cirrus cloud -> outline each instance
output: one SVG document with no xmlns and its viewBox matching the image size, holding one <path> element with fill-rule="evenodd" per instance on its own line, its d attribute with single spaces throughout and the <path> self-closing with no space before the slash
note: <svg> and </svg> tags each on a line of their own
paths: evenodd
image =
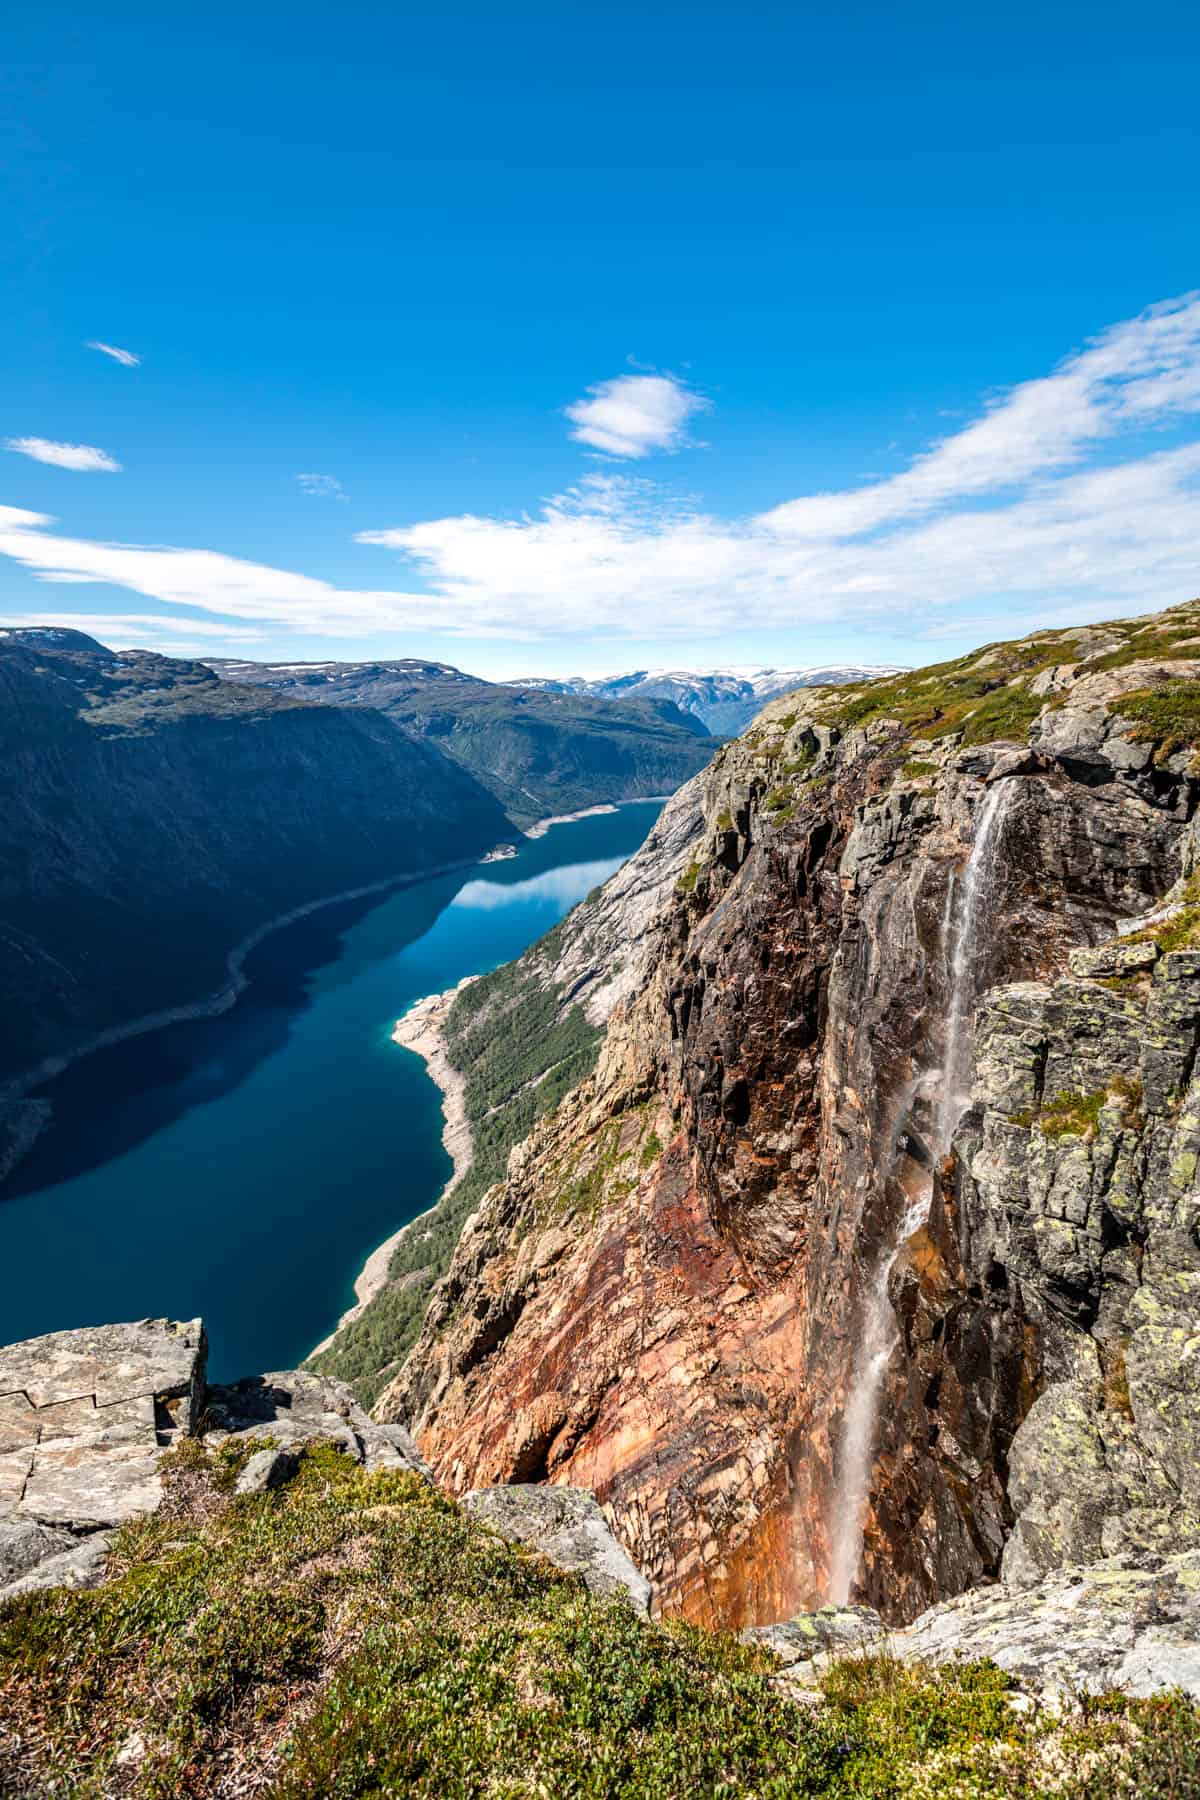
<svg viewBox="0 0 1200 1800">
<path fill-rule="evenodd" d="M 140 356 L 128 350 L 97 340 L 89 340 L 84 347 L 100 352 L 125 367 L 139 367 L 142 360 Z"/>
<path fill-rule="evenodd" d="M 122 465 L 104 451 L 94 446 L 58 442 L 34 436 L 5 439 L 6 448 L 45 464 L 82 472 L 120 472 Z"/>
</svg>

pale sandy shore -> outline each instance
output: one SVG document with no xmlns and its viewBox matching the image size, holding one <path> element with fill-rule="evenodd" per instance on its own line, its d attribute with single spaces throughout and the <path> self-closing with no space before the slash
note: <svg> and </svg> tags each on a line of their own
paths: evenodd
<svg viewBox="0 0 1200 1800">
<path fill-rule="evenodd" d="M 463 1076 L 451 1065 L 446 1051 L 444 1027 L 448 1013 L 458 993 L 478 977 L 468 976 L 453 988 L 419 1001 L 397 1022 L 392 1033 L 393 1041 L 421 1056 L 442 1093 L 443 1143 L 453 1163 L 452 1174 L 438 1202 L 449 1194 L 470 1166 L 473 1146 L 469 1122 L 465 1110 L 465 1084 Z M 430 1216 L 431 1208 L 404 1224 L 369 1255 L 354 1284 L 355 1303 L 342 1315 L 332 1333 L 309 1353 L 313 1356 L 328 1348 L 342 1329 L 357 1319 L 387 1282 L 392 1256 L 405 1235 Z"/>
<path fill-rule="evenodd" d="M 618 809 L 617 804 L 603 803 L 568 814 L 548 816 L 536 822 L 523 833 L 527 838 L 534 839 L 545 835 L 551 827 L 559 824 L 573 822 L 592 816 L 615 813 Z"/>
</svg>

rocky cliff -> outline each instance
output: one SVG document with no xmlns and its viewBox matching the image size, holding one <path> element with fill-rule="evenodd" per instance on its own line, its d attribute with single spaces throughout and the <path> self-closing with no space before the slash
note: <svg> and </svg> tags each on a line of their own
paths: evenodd
<svg viewBox="0 0 1200 1800">
<path fill-rule="evenodd" d="M 205 665 L 134 652 L 117 655 L 75 632 L 10 631 L 0 635 L 0 962 L 6 1003 L 0 1031 L 0 1085 L 72 1050 L 108 1029 L 157 1011 L 201 1000 L 228 984 L 230 951 L 272 918 L 323 898 L 476 857 L 514 831 L 498 803 L 464 771 L 375 712 L 314 706 L 222 682 Z"/>
<path fill-rule="evenodd" d="M 595 1490 L 667 1609 L 738 1623 L 776 1619 L 821 1599 L 864 1598 L 899 1620 L 1000 1571 L 1035 1581 L 1068 1559 L 1161 1544 L 1191 1518 L 1195 1444 L 1186 1380 L 1168 1367 L 1191 1343 L 1195 1186 L 1191 890 L 1200 713 L 1200 605 L 1148 619 L 1036 636 L 892 680 L 776 700 L 677 800 L 697 818 L 695 840 L 654 925 L 655 955 L 611 1012 L 594 1072 L 537 1126 L 469 1222 L 413 1351 L 376 1406 L 379 1417 L 411 1420 L 433 1468 L 455 1488 L 517 1479 L 579 1484 Z M 1139 950 L 1110 949 L 1115 932 L 1150 913 Z M 1155 910 L 1172 891 L 1183 897 L 1162 922 Z"/>
</svg>

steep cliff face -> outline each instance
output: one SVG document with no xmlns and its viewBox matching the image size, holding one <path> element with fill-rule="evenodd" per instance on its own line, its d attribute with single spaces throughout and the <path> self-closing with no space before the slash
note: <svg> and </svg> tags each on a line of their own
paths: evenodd
<svg viewBox="0 0 1200 1800">
<path fill-rule="evenodd" d="M 477 855 L 514 832 L 496 801 L 465 773 L 376 713 L 311 706 L 221 682 L 205 665 L 138 653 L 117 655 L 79 633 L 0 633 L 0 964 L 6 1003 L 0 1034 L 0 1082 L 139 1015 L 201 999 L 227 982 L 226 958 L 238 942 L 275 916 L 323 897 Z"/>
<path fill-rule="evenodd" d="M 1198 606 L 1144 621 L 1038 636 L 896 680 L 778 700 L 689 789 L 705 823 L 656 929 L 656 964 L 611 1015 L 595 1074 L 539 1126 L 470 1222 L 407 1365 L 379 1402 L 381 1416 L 412 1418 L 428 1458 L 450 1484 L 542 1478 L 592 1487 L 668 1609 L 737 1623 L 781 1617 L 818 1598 L 856 1594 L 901 1619 L 999 1569 L 1006 1540 L 1067 1542 L 1069 1528 L 1028 1516 L 1034 1490 L 1012 1441 L 1035 1400 L 1068 1377 L 1098 1380 L 1096 1338 L 1115 1316 L 1107 1282 L 1133 1284 L 1140 1224 L 1121 1237 L 1098 1198 L 1086 1229 L 1102 1248 L 1090 1277 L 1064 1236 L 1057 1188 L 1039 1216 L 1027 1169 L 997 1161 L 997 1124 L 970 1104 L 975 1003 L 999 982 L 1050 996 L 1039 1031 L 1065 1030 L 1055 985 L 1073 948 L 1103 944 L 1121 920 L 1152 908 L 1179 876 L 1196 795 Z M 1039 1088 L 1020 1097 L 1027 1141 L 1058 1092 L 1048 1050 Z M 994 1002 L 986 1010 L 981 1045 L 999 1044 Z M 1164 1019 L 1182 1006 L 1164 964 Z M 1150 1192 L 1166 1152 L 1145 1150 Z M 1081 1309 L 1068 1285 L 1099 1288 Z"/>
</svg>

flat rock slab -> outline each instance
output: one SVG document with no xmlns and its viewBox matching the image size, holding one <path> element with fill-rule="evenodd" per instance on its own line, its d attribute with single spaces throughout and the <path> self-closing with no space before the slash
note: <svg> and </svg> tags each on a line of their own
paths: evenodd
<svg viewBox="0 0 1200 1800">
<path fill-rule="evenodd" d="M 58 1332 L 0 1348 L 0 1423 L 7 1435 L 27 1431 L 26 1442 L 37 1442 L 47 1435 L 62 1436 L 98 1428 L 93 1413 L 139 1401 L 165 1409 L 167 1426 L 187 1430 L 203 1397 L 205 1342 L 201 1321 L 152 1320 Z"/>
<path fill-rule="evenodd" d="M 201 1321 L 152 1320 L 55 1333 L 0 1348 L 0 1519 L 29 1520 L 85 1533 L 114 1526 L 157 1508 L 162 1494 L 157 1465 L 162 1450 L 198 1416 L 204 1390 L 205 1340 Z"/>
<path fill-rule="evenodd" d="M 38 1448 L 15 1516 L 84 1531 L 120 1525 L 157 1509 L 163 1492 L 158 1466 L 163 1449 L 156 1443 L 112 1443 L 98 1436 L 61 1440 Z"/>
<path fill-rule="evenodd" d="M 580 1574 L 589 1590 L 601 1597 L 625 1596 L 639 1614 L 649 1615 L 653 1589 L 614 1536 L 594 1496 L 586 1490 L 562 1486 L 512 1485 L 473 1490 L 463 1496 L 460 1502 L 464 1510 L 511 1542 L 518 1542 L 540 1552 L 563 1571 Z"/>
</svg>

